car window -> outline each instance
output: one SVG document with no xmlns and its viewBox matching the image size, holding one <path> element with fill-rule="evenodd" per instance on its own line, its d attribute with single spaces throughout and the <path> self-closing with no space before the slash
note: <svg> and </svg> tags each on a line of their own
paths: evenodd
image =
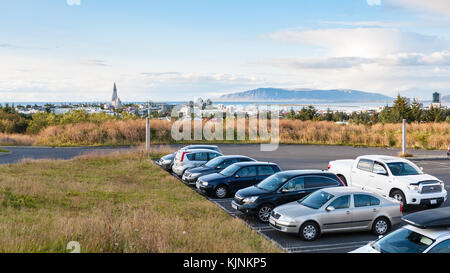
<svg viewBox="0 0 450 273">
<path fill-rule="evenodd" d="M 347 196 L 342 196 L 335 199 L 330 205 L 336 209 L 345 209 L 350 207 L 350 195 L 345 195 Z"/>
<path fill-rule="evenodd" d="M 194 161 L 195 159 L 195 154 L 189 154 L 185 155 L 189 161 Z"/>
<path fill-rule="evenodd" d="M 330 178 L 323 176 L 308 176 L 306 177 L 305 178 L 305 188 L 309 189 L 314 188 L 318 188 L 331 187 L 338 186 L 340 183 Z"/>
<path fill-rule="evenodd" d="M 209 160 L 213 159 L 220 156 L 220 154 L 216 153 L 208 153 L 209 155 Z"/>
<path fill-rule="evenodd" d="M 371 172 L 372 170 L 373 162 L 372 160 L 362 159 L 358 162 L 357 168 L 361 170 Z"/>
<path fill-rule="evenodd" d="M 398 162 L 394 163 L 389 163 L 387 164 L 391 172 L 394 176 L 400 176 L 415 175 L 419 175 L 420 173 L 416 168 L 409 164 L 405 162 Z"/>
<path fill-rule="evenodd" d="M 387 171 L 383 164 L 379 163 L 380 162 L 375 162 L 373 166 L 373 173 L 380 174 L 384 173 L 387 174 Z"/>
<path fill-rule="evenodd" d="M 224 169 L 233 164 L 236 163 L 235 160 L 233 160 L 227 159 L 229 160 L 224 160 L 221 164 L 217 165 L 222 169 Z"/>
<path fill-rule="evenodd" d="M 305 198 L 298 201 L 300 204 L 310 208 L 317 209 L 321 208 L 321 207 L 334 197 L 334 195 L 333 195 L 321 190 L 320 190 L 311 194 Z"/>
<path fill-rule="evenodd" d="M 400 228 L 377 241 L 370 246 L 381 253 L 422 253 L 434 243 L 434 240 L 426 236 L 405 228 Z"/>
<path fill-rule="evenodd" d="M 238 169 L 239 171 L 240 166 L 236 165 L 238 164 L 235 164 L 231 165 L 220 172 L 220 174 L 224 175 L 225 176 L 230 176 L 234 175 L 234 174 Z"/>
<path fill-rule="evenodd" d="M 431 249 L 428 253 L 450 253 L 450 239 L 445 241 L 444 241 L 438 244 Z"/>
<path fill-rule="evenodd" d="M 251 166 L 249 167 L 245 167 L 238 171 L 236 174 L 240 176 L 238 177 L 252 177 L 257 175 L 256 167 L 255 166 Z"/>
<path fill-rule="evenodd" d="M 354 203 L 355 207 L 364 207 L 371 206 L 370 196 L 369 195 L 359 194 L 355 194 L 354 197 Z"/>
<path fill-rule="evenodd" d="M 370 196 L 370 205 L 372 206 L 376 206 L 380 205 L 381 201 L 379 199 L 372 196 Z"/>
<path fill-rule="evenodd" d="M 201 153 L 196 153 L 195 156 L 195 161 L 208 161 L 208 153 L 204 152 L 199 152 Z"/>
<path fill-rule="evenodd" d="M 258 184 L 257 185 L 258 188 L 271 192 L 276 190 L 287 181 L 288 178 L 287 178 L 282 175 L 278 174 L 275 174 L 265 179 Z"/>
<path fill-rule="evenodd" d="M 283 188 L 290 192 L 292 192 L 304 190 L 304 177 L 297 177 L 290 180 L 285 184 Z"/>
<path fill-rule="evenodd" d="M 258 173 L 258 175 L 261 176 L 269 176 L 273 174 L 274 174 L 274 172 L 272 168 L 270 167 L 272 166 L 259 166 L 257 167 Z"/>
</svg>

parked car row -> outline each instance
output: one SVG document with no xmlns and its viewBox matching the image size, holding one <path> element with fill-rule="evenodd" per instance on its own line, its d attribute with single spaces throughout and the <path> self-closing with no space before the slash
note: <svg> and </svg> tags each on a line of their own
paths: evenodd
<svg viewBox="0 0 450 273">
<path fill-rule="evenodd" d="M 219 199 L 233 197 L 232 208 L 246 214 L 256 216 L 260 221 L 269 223 L 271 227 L 280 232 L 296 234 L 302 239 L 308 241 L 316 240 L 321 234 L 332 232 L 344 232 L 369 230 L 380 237 L 387 234 L 393 226 L 402 222 L 403 207 L 410 205 L 426 205 L 431 208 L 436 208 L 446 201 L 447 195 L 444 183 L 435 177 L 424 173 L 423 170 L 410 161 L 396 157 L 382 156 L 362 156 L 354 160 L 339 160 L 330 162 L 327 170 L 292 170 L 284 171 L 274 162 L 259 162 L 252 158 L 240 155 L 223 155 L 219 148 L 213 145 L 192 145 L 181 149 L 175 153 L 161 158 L 157 163 L 166 170 L 170 169 L 186 183 L 195 186 L 199 191 Z M 398 230 L 360 251 L 369 251 L 390 252 L 385 245 L 387 240 L 396 234 L 401 237 L 413 232 L 419 233 L 415 226 L 401 228 L 405 234 Z M 404 217 L 403 221 L 410 221 Z"/>
</svg>

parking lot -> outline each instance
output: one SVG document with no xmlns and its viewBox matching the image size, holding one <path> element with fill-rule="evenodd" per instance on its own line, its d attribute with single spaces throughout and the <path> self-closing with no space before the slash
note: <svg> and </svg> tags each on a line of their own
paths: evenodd
<svg viewBox="0 0 450 273">
<path fill-rule="evenodd" d="M 296 145 L 283 145 L 275 152 L 261 152 L 258 145 L 218 145 L 225 155 L 231 155 L 240 154 L 249 156 L 261 161 L 268 161 L 276 163 L 284 170 L 299 169 L 318 169 L 322 170 L 327 169 L 329 160 L 344 159 L 353 159 L 361 155 L 373 154 L 396 155 L 399 151 L 394 149 L 372 148 L 359 148 L 334 146 Z M 307 242 L 301 240 L 295 236 L 282 233 L 272 229 L 268 224 L 263 224 L 256 219 L 245 215 L 235 210 L 231 206 L 232 198 L 222 199 L 216 199 L 204 196 L 209 200 L 221 208 L 234 217 L 240 218 L 251 228 L 263 236 L 279 245 L 284 251 L 289 252 L 319 253 L 323 252 L 340 253 L 348 252 L 366 244 L 371 241 L 375 240 L 376 236 L 369 232 L 330 234 L 323 235 L 317 241 Z M 423 167 L 425 172 L 435 176 L 444 181 L 447 189 L 450 190 L 450 161 L 446 160 L 420 160 L 415 162 L 418 166 Z M 445 156 L 445 151 L 415 151 L 415 155 L 422 156 Z M 403 213 L 405 214 L 425 208 L 418 207 Z M 450 202 L 448 199 L 443 206 L 450 207 Z M 193 187 L 192 189 L 203 195 Z M 171 148 L 178 148 L 178 146 L 174 146 Z"/>
</svg>

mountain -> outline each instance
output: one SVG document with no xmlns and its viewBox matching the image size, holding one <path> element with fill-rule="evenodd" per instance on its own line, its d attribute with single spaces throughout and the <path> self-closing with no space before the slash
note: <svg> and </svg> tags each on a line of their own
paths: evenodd
<svg viewBox="0 0 450 273">
<path fill-rule="evenodd" d="M 293 90 L 274 88 L 260 88 L 258 89 L 236 93 L 223 95 L 217 100 L 222 101 L 307 101 L 340 102 L 384 101 L 392 101 L 393 98 L 379 94 L 353 90 L 325 90 L 303 89 Z"/>
<path fill-rule="evenodd" d="M 443 101 L 450 102 L 450 95 L 446 95 L 448 96 L 443 96 L 442 99 Z"/>
</svg>

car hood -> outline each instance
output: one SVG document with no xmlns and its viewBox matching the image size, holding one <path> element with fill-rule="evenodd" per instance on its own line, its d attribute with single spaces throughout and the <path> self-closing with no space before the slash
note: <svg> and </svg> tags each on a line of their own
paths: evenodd
<svg viewBox="0 0 450 273">
<path fill-rule="evenodd" d="M 292 218 L 296 218 L 308 215 L 317 213 L 319 210 L 312 209 L 302 205 L 297 202 L 293 202 L 277 207 L 274 212 L 281 214 L 282 216 L 286 216 Z"/>
<path fill-rule="evenodd" d="M 160 158 L 163 160 L 173 160 L 175 156 L 175 154 L 168 154 L 170 155 L 166 155 Z"/>
<path fill-rule="evenodd" d="M 370 243 L 366 245 L 350 252 L 348 253 L 381 253 L 379 252 L 370 246 L 371 243 Z"/>
<path fill-rule="evenodd" d="M 207 182 L 215 181 L 215 180 L 227 178 L 225 176 L 219 173 L 214 173 L 212 174 L 206 175 L 201 177 L 201 180 Z"/>
<path fill-rule="evenodd" d="M 204 166 L 199 166 L 201 167 L 197 167 L 195 168 L 189 169 L 189 173 L 202 173 L 210 171 L 212 171 L 212 169 L 208 167 Z"/>
<path fill-rule="evenodd" d="M 396 182 L 398 182 L 404 184 L 408 184 L 420 182 L 424 181 L 435 180 L 440 181 L 439 179 L 433 176 L 426 174 L 421 174 L 419 175 L 400 176 L 397 176 L 394 178 Z"/>
<path fill-rule="evenodd" d="M 246 198 L 244 197 L 257 196 L 263 195 L 269 193 L 269 192 L 254 186 L 252 186 L 247 188 L 239 190 L 236 194 L 237 195 Z"/>
</svg>

